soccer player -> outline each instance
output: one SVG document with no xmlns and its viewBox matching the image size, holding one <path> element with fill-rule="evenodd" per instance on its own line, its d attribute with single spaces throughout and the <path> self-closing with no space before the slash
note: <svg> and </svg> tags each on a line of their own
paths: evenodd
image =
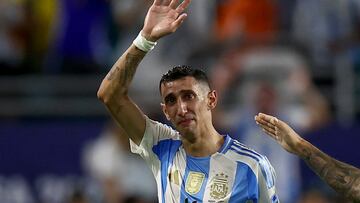
<svg viewBox="0 0 360 203">
<path fill-rule="evenodd" d="M 272 116 L 260 113 L 255 116 L 256 123 L 270 136 L 276 140 L 285 150 L 302 158 L 315 173 L 319 176 L 336 191 L 340 194 L 345 196 L 351 199 L 355 202 L 360 202 L 360 170 L 357 168 L 345 163 L 339 161 L 329 156 L 302 138 L 290 127 L 284 122 Z"/>
<path fill-rule="evenodd" d="M 188 15 L 183 11 L 190 5 L 190 0 L 185 0 L 179 3 L 180 0 L 155 0 L 147 13 L 143 28 L 133 43 L 118 60 L 104 79 L 98 91 L 98 97 L 106 106 L 116 121 L 126 132 L 130 136 L 132 152 L 140 154 L 149 166 L 155 177 L 157 184 L 159 202 L 168 203 L 232 202 L 237 203 L 258 202 L 267 203 L 279 201 L 275 191 L 275 172 L 266 158 L 226 135 L 219 134 L 215 129 L 212 123 L 212 111 L 216 106 L 218 98 L 215 90 L 211 90 L 207 77 L 203 71 L 184 66 L 175 67 L 163 75 L 159 85 L 162 102 L 162 110 L 167 118 L 177 130 L 148 118 L 128 96 L 128 89 L 137 67 L 148 51 L 152 49 L 160 38 L 175 31 L 183 22 Z"/>
</svg>

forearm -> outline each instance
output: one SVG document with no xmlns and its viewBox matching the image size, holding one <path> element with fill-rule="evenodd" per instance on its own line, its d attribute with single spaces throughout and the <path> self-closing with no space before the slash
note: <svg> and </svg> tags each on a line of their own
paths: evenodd
<svg viewBox="0 0 360 203">
<path fill-rule="evenodd" d="M 299 149 L 297 153 L 314 171 L 318 175 L 328 184 L 336 191 L 345 196 L 351 199 L 355 202 L 360 202 L 360 170 L 352 166 L 336 160 L 330 157 L 306 141 L 304 140 L 298 145 Z"/>
<path fill-rule="evenodd" d="M 123 128 L 126 133 L 134 142 L 138 144 L 141 142 L 145 129 L 145 121 L 144 116 L 141 110 L 131 100 L 127 95 L 130 84 L 135 74 L 137 68 L 139 64 L 144 57 L 146 53 L 140 50 L 132 44 L 123 55 L 118 59 L 102 82 L 98 91 L 98 98 L 105 104 L 112 115 L 119 125 Z"/>
<path fill-rule="evenodd" d="M 100 87 L 98 91 L 98 96 L 104 103 L 108 103 L 112 99 L 119 99 L 127 95 L 130 84 L 135 74 L 137 68 L 139 64 L 144 57 L 146 53 L 142 51 L 132 44 L 122 56 L 118 59 L 109 72 L 102 82 Z"/>
</svg>

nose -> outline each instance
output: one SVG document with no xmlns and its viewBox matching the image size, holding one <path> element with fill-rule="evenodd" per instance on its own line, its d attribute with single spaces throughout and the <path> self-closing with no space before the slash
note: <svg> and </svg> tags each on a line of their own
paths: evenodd
<svg viewBox="0 0 360 203">
<path fill-rule="evenodd" d="M 186 102 L 184 102 L 180 100 L 178 102 L 178 106 L 177 111 L 178 115 L 182 116 L 186 116 L 185 115 L 187 112 L 187 107 Z"/>
</svg>

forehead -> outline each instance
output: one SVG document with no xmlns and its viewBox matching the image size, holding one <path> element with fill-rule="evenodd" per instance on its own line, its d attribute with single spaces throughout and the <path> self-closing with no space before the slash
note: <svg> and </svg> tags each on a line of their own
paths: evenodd
<svg viewBox="0 0 360 203">
<path fill-rule="evenodd" d="M 192 90 L 195 92 L 201 91 L 200 90 L 201 83 L 197 81 L 194 77 L 188 76 L 181 78 L 173 81 L 167 82 L 161 84 L 161 93 L 162 97 L 164 97 L 169 94 L 173 93 L 175 94 L 181 91 L 182 90 Z"/>
</svg>

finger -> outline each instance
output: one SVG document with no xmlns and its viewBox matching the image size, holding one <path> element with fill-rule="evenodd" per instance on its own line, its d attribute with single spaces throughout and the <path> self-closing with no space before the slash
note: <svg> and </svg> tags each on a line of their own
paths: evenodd
<svg viewBox="0 0 360 203">
<path fill-rule="evenodd" d="M 160 6 L 161 4 L 161 0 L 154 0 L 153 5 Z"/>
<path fill-rule="evenodd" d="M 256 123 L 258 126 L 262 128 L 262 130 L 269 134 L 272 134 L 270 135 L 277 139 L 276 131 L 276 127 L 272 125 L 268 125 L 267 123 L 261 123 L 261 120 L 260 122 L 256 121 Z"/>
<path fill-rule="evenodd" d="M 253 118 L 255 118 L 255 121 L 263 123 L 270 123 L 268 122 L 259 116 L 257 115 Z"/>
<path fill-rule="evenodd" d="M 187 15 L 188 14 L 184 13 L 182 14 L 172 23 L 173 31 L 177 31 L 176 30 L 183 22 L 187 16 Z"/>
<path fill-rule="evenodd" d="M 171 0 L 163 0 L 162 3 L 163 6 L 169 6 L 169 5 L 171 2 Z"/>
<path fill-rule="evenodd" d="M 270 123 L 274 124 L 275 125 L 279 122 L 277 118 L 276 117 L 272 117 L 270 121 Z"/>
<path fill-rule="evenodd" d="M 190 4 L 191 0 L 184 0 L 176 9 L 176 10 L 178 13 L 182 13 L 188 6 Z"/>
<path fill-rule="evenodd" d="M 273 139 L 276 140 L 278 140 L 278 136 L 272 132 L 265 130 L 267 129 L 262 129 L 265 133 Z"/>
<path fill-rule="evenodd" d="M 269 129 L 265 127 L 264 129 L 262 126 L 262 131 L 263 131 L 268 135 L 274 139 L 276 139 L 277 141 L 278 137 L 275 132 L 276 131 L 270 130 Z"/>
<path fill-rule="evenodd" d="M 276 126 L 270 124 L 270 123 L 262 121 L 263 120 L 256 121 L 256 122 L 259 127 L 261 127 L 263 131 L 272 137 L 273 139 L 278 140 L 277 130 Z"/>
<path fill-rule="evenodd" d="M 170 7 L 173 9 L 177 9 L 176 8 L 179 2 L 179 0 L 172 0 L 169 6 Z"/>
<path fill-rule="evenodd" d="M 266 120 L 270 121 L 271 118 L 273 118 L 273 116 L 263 113 L 259 113 L 258 116 Z"/>
<path fill-rule="evenodd" d="M 263 131 L 268 135 L 277 141 L 279 141 L 280 137 L 277 133 L 277 132 L 276 128 L 275 130 L 270 130 L 267 128 L 262 128 Z"/>
<path fill-rule="evenodd" d="M 260 121 L 261 122 L 256 121 L 256 124 L 260 127 L 264 129 L 268 130 L 275 133 L 275 126 L 270 126 L 266 124 L 268 123 L 263 123 Z"/>
<path fill-rule="evenodd" d="M 273 116 L 268 115 L 263 113 L 259 113 L 258 115 L 259 117 L 267 122 L 271 123 L 271 124 L 276 126 L 277 125 L 280 123 L 280 120 L 277 118 Z"/>
<path fill-rule="evenodd" d="M 265 120 L 260 118 L 259 116 L 255 116 L 256 123 L 259 123 L 257 124 L 262 123 L 260 124 L 265 125 L 274 129 L 275 129 L 276 126 L 272 123 L 269 122 Z"/>
<path fill-rule="evenodd" d="M 276 133 L 275 128 L 272 128 L 266 125 L 260 124 L 261 123 L 257 124 L 263 129 L 269 132 L 274 135 L 276 135 Z"/>
<path fill-rule="evenodd" d="M 271 122 L 271 119 L 275 117 L 262 113 L 260 113 L 258 114 L 260 118 L 266 120 L 267 122 Z"/>
<path fill-rule="evenodd" d="M 275 125 L 265 120 L 258 117 L 255 118 L 256 122 L 260 123 L 264 125 L 266 125 L 270 127 L 275 127 Z"/>
</svg>

